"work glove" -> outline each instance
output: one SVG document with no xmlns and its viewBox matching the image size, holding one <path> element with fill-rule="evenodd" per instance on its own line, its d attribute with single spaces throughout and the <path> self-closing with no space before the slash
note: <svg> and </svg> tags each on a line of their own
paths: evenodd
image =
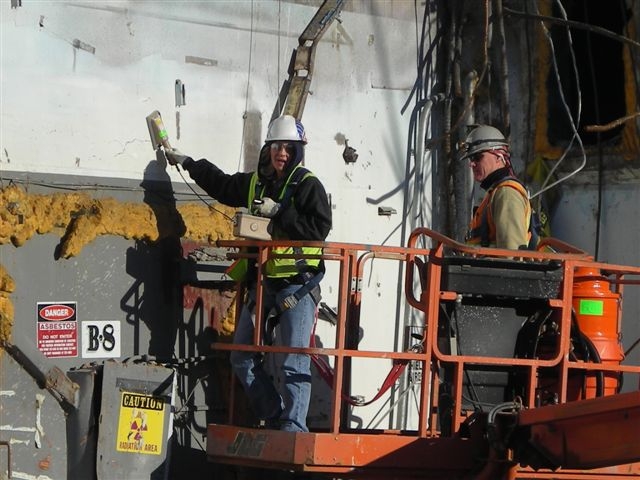
<svg viewBox="0 0 640 480">
<path fill-rule="evenodd" d="M 178 164 L 182 165 L 185 160 L 190 157 L 184 154 L 175 148 L 165 149 L 164 150 L 167 161 L 170 165 L 174 165 Z"/>
<path fill-rule="evenodd" d="M 276 202 L 268 197 L 266 197 L 260 200 L 254 200 L 254 202 L 251 211 L 253 214 L 258 215 L 264 217 L 271 218 L 275 216 L 278 212 L 282 204 Z"/>
</svg>

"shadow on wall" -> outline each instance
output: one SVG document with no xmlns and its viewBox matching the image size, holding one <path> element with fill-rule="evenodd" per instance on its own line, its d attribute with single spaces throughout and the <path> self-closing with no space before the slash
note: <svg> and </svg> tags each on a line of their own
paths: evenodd
<svg viewBox="0 0 640 480">
<path fill-rule="evenodd" d="M 163 168 L 164 158 L 157 158 L 156 162 L 151 161 L 145 170 L 141 185 L 144 190 L 143 202 L 149 206 L 155 215 L 158 233 L 158 240 L 154 242 L 136 241 L 135 246 L 126 251 L 126 272 L 136 280 L 121 300 L 121 307 L 126 315 L 126 321 L 134 326 L 134 355 L 147 354 L 165 359 L 172 358 L 177 330 L 178 320 L 182 314 L 182 303 L 180 283 L 180 263 L 182 256 L 180 237 L 187 231 L 184 222 L 176 207 L 176 201 L 169 176 Z M 147 327 L 150 337 L 148 347 L 144 348 L 141 344 L 140 322 Z M 160 178 L 160 180 L 149 180 L 149 178 Z"/>
<path fill-rule="evenodd" d="M 207 462 L 203 443 L 209 422 L 224 422 L 228 418 L 230 377 L 228 354 L 213 351 L 211 345 L 217 341 L 226 341 L 228 326 L 225 320 L 235 300 L 235 284 L 229 281 L 199 282 L 191 270 L 196 267 L 186 257 L 195 247 L 210 246 L 216 237 L 201 234 L 194 240 L 194 232 L 213 230 L 216 235 L 221 233 L 215 229 L 216 216 L 226 226 L 226 215 L 208 211 L 203 215 L 192 215 L 188 205 L 181 205 L 184 210 L 178 211 L 175 195 L 164 158 L 159 154 L 156 160 L 148 163 L 141 186 L 144 190 L 143 202 L 152 210 L 156 220 L 158 235 L 157 241 L 139 240 L 126 253 L 126 271 L 134 280 L 120 301 L 120 306 L 128 323 L 133 326 L 134 355 L 149 355 L 162 362 L 170 363 L 177 373 L 174 426 L 172 448 L 172 472 L 187 469 L 194 474 L 209 475 L 213 466 Z M 236 410 L 246 412 L 239 401 L 240 391 L 236 393 Z"/>
</svg>

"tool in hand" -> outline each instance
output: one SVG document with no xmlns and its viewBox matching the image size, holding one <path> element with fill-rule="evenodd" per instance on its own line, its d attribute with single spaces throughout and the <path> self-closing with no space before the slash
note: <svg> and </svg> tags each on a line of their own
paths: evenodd
<svg viewBox="0 0 640 480">
<path fill-rule="evenodd" d="M 157 151 L 161 147 L 168 150 L 172 148 L 169 141 L 167 132 L 162 120 L 160 112 L 156 110 L 147 116 L 146 120 L 154 151 Z"/>
</svg>

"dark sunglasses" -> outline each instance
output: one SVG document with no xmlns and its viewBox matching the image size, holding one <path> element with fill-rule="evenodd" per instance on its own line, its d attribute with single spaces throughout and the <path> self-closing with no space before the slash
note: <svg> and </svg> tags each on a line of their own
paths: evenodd
<svg viewBox="0 0 640 480">
<path fill-rule="evenodd" d="M 295 152 L 295 148 L 293 144 L 282 142 L 272 142 L 270 146 L 271 150 L 275 152 L 277 152 L 284 148 L 287 154 L 291 155 Z"/>
<path fill-rule="evenodd" d="M 472 162 L 476 163 L 480 161 L 482 158 L 485 152 L 484 151 L 482 152 L 478 152 L 474 154 L 469 157 L 469 161 Z"/>
</svg>

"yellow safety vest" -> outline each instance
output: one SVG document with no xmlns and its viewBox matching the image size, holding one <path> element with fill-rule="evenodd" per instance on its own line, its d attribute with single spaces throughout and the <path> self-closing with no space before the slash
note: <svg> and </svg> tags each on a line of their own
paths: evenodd
<svg viewBox="0 0 640 480">
<path fill-rule="evenodd" d="M 519 192 L 526 200 L 527 208 L 525 216 L 525 221 L 531 217 L 532 210 L 526 190 L 518 180 L 507 177 L 490 188 L 475 212 L 465 239 L 466 244 L 482 246 L 495 246 L 496 242 L 496 228 L 490 206 L 494 194 L 497 189 L 503 187 L 512 188 Z M 530 245 L 532 238 L 531 221 L 527 235 L 527 240 Z M 536 246 L 529 245 L 529 249 Z"/>
<path fill-rule="evenodd" d="M 322 255 L 322 249 L 318 247 L 277 247 L 273 249 L 274 257 L 269 259 L 265 266 L 265 273 L 267 277 L 278 278 L 284 278 L 293 276 L 306 271 L 319 268 L 321 258 L 278 258 L 278 255 Z M 293 201 L 293 190 L 300 183 L 313 174 L 303 167 L 298 164 L 290 174 L 275 200 L 281 204 L 281 208 L 286 208 L 289 203 Z M 247 200 L 247 208 L 251 209 L 254 199 L 260 199 L 264 196 L 265 185 L 260 184 L 257 172 L 254 172 L 252 177 Z M 272 235 L 273 240 L 285 239 L 280 231 L 279 233 L 276 228 Z"/>
</svg>

